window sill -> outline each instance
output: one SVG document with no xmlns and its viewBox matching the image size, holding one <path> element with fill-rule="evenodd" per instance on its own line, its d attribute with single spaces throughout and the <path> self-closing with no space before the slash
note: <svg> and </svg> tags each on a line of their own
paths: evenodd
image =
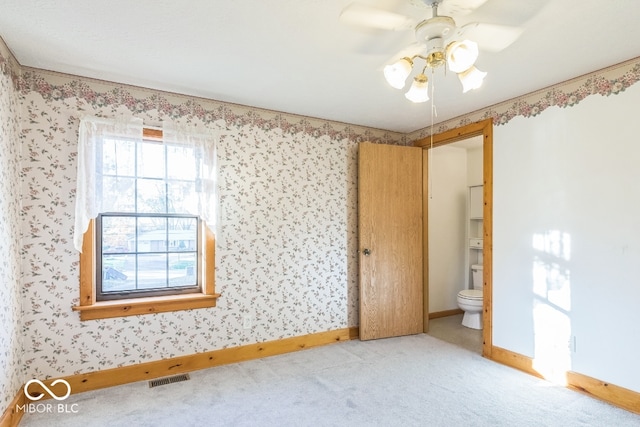
<svg viewBox="0 0 640 427">
<path fill-rule="evenodd" d="M 90 305 L 80 306 L 74 306 L 72 310 L 80 312 L 80 317 L 81 321 L 109 318 L 121 317 L 184 310 L 202 308 L 215 307 L 217 299 L 221 294 L 189 294 L 187 295 L 180 295 L 142 298 L 107 301 L 96 302 Z"/>
</svg>

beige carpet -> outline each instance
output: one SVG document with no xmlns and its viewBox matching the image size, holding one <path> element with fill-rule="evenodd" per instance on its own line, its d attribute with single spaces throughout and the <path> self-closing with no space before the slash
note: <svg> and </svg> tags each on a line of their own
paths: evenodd
<svg viewBox="0 0 640 427">
<path fill-rule="evenodd" d="M 445 342 L 427 334 L 366 342 L 351 341 L 268 358 L 193 372 L 189 381 L 149 388 L 147 381 L 70 396 L 65 402 L 68 406 L 74 404 L 77 413 L 26 414 L 20 426 L 368 426 L 640 426 L 640 416 L 484 359 L 477 353 Z"/>
</svg>

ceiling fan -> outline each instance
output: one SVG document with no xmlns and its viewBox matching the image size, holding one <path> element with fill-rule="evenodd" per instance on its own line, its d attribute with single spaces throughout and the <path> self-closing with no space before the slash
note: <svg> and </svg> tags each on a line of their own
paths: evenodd
<svg viewBox="0 0 640 427">
<path fill-rule="evenodd" d="M 477 42 L 469 39 L 461 39 L 462 35 L 480 41 L 482 50 L 493 51 L 500 51 L 515 41 L 522 34 L 522 29 L 518 27 L 470 22 L 459 27 L 451 16 L 438 14 L 440 6 L 449 13 L 463 16 L 468 15 L 488 1 L 485 0 L 407 0 L 415 6 L 431 8 L 432 13 L 430 18 L 417 20 L 400 14 L 354 2 L 344 8 L 339 18 L 345 24 L 396 31 L 414 30 L 416 41 L 401 51 L 390 64 L 384 68 L 384 74 L 387 81 L 393 88 L 402 89 L 414 66 L 419 61 L 425 62 L 422 71 L 414 77 L 412 86 L 405 96 L 413 102 L 425 102 L 429 100 L 428 91 L 428 79 L 425 73 L 428 68 L 433 69 L 444 67 L 457 74 L 463 86 L 463 92 L 478 88 L 487 74 L 477 69 L 474 65 L 478 55 L 479 46 Z"/>
</svg>

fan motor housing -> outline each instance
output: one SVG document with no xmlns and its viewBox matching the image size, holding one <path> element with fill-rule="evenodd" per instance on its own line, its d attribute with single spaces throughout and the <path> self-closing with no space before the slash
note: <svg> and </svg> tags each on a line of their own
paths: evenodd
<svg viewBox="0 0 640 427">
<path fill-rule="evenodd" d="M 422 21 L 416 26 L 415 31 L 416 40 L 420 43 L 425 43 L 432 39 L 437 38 L 445 39 L 451 35 L 452 35 L 456 27 L 455 22 L 451 17 L 445 16 L 438 16 Z"/>
</svg>

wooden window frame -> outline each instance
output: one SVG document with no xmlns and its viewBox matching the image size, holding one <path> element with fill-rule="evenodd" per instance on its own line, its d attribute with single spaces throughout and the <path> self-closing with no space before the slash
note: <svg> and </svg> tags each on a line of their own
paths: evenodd
<svg viewBox="0 0 640 427">
<path fill-rule="evenodd" d="M 80 300 L 78 305 L 73 307 L 73 311 L 79 311 L 81 320 L 90 320 L 166 312 L 191 309 L 214 307 L 220 294 L 215 293 L 215 236 L 204 224 L 204 244 L 201 252 L 203 272 L 199 272 L 203 278 L 203 285 L 200 292 L 187 294 L 151 297 L 144 297 L 103 301 L 96 301 L 96 294 L 95 279 L 96 275 L 95 236 L 95 223 L 93 219 L 84 235 L 82 252 L 80 256 Z"/>
<path fill-rule="evenodd" d="M 73 307 L 73 311 L 79 311 L 81 321 L 176 311 L 201 308 L 215 307 L 219 294 L 215 292 L 215 237 L 213 232 L 200 220 L 201 232 L 203 236 L 202 245 L 199 251 L 199 264 L 201 268 L 198 273 L 202 279 L 202 286 L 199 292 L 175 295 L 142 297 L 102 301 L 96 301 L 96 243 L 95 220 L 91 220 L 88 228 L 83 237 L 83 245 L 79 260 L 80 276 L 80 297 L 79 304 Z M 162 131 L 145 128 L 143 137 L 153 139 L 162 139 Z"/>
<path fill-rule="evenodd" d="M 96 301 L 139 298 L 153 296 L 165 296 L 183 294 L 192 294 L 202 287 L 204 282 L 200 263 L 203 257 L 198 255 L 203 252 L 203 245 L 204 237 L 202 220 L 197 215 L 183 214 L 165 214 L 133 213 L 125 212 L 123 213 L 113 213 L 99 214 L 95 220 L 96 252 L 97 271 L 101 271 L 105 265 L 105 256 L 109 257 L 112 253 L 105 253 L 101 248 L 104 243 L 104 229 L 100 229 L 104 223 L 104 218 L 126 218 L 136 220 L 135 231 L 135 237 L 140 238 L 140 232 L 138 220 L 142 218 L 150 218 L 166 220 L 175 219 L 187 219 L 196 221 L 196 227 L 193 231 L 196 236 L 195 250 L 188 251 L 184 250 L 178 252 L 170 249 L 169 236 L 165 235 L 166 240 L 164 250 L 148 250 L 143 253 L 147 255 L 172 255 L 196 254 L 196 260 L 195 281 L 189 284 L 178 286 L 169 286 L 152 289 L 137 289 L 138 281 L 136 280 L 136 289 L 128 289 L 120 291 L 104 291 L 104 277 L 100 274 L 96 274 L 95 278 L 96 290 Z M 137 243 L 132 252 L 127 248 L 126 254 L 138 257 L 141 253 Z M 167 279 L 169 278 L 168 265 L 165 257 L 165 267 L 167 271 Z M 165 233 L 170 229 L 166 223 Z"/>
</svg>

